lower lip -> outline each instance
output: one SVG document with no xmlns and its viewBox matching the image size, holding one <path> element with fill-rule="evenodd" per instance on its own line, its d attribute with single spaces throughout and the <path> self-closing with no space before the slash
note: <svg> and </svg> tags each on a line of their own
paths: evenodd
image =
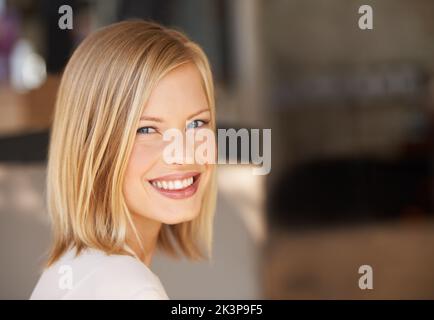
<svg viewBox="0 0 434 320">
<path fill-rule="evenodd" d="M 150 183 L 151 186 L 157 191 L 161 194 L 169 198 L 174 199 L 183 199 L 188 198 L 194 195 L 196 192 L 198 188 L 200 178 L 200 174 L 193 179 L 195 180 L 193 184 L 183 189 L 177 190 L 167 190 L 158 188 L 154 186 Z"/>
</svg>

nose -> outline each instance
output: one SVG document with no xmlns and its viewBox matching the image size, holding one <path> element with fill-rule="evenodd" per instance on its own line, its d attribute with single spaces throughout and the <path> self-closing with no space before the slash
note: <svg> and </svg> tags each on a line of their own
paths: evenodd
<svg viewBox="0 0 434 320">
<path fill-rule="evenodd" d="M 194 164 L 195 143 L 194 130 L 188 130 L 184 131 L 177 128 L 172 128 L 165 131 L 163 135 L 163 139 L 165 142 L 162 153 L 163 161 L 167 164 L 174 164 L 178 165 L 187 164 Z"/>
</svg>

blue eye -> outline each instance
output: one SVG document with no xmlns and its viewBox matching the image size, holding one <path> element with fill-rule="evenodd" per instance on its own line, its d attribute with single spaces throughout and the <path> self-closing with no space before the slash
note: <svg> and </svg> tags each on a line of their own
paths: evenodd
<svg viewBox="0 0 434 320">
<path fill-rule="evenodd" d="M 193 129 L 198 128 L 208 123 L 202 120 L 195 120 L 191 122 L 187 125 L 187 129 Z"/>
<path fill-rule="evenodd" d="M 137 130 L 138 135 L 139 134 L 149 134 L 154 133 L 156 132 L 155 128 L 151 127 L 142 127 Z"/>
</svg>

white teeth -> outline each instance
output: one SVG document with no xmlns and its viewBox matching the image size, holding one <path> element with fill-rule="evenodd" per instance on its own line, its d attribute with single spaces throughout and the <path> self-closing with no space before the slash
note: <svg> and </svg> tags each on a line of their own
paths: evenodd
<svg viewBox="0 0 434 320">
<path fill-rule="evenodd" d="M 184 188 L 188 186 L 189 185 L 188 180 L 190 179 L 186 179 L 182 180 L 182 185 Z"/>
<path fill-rule="evenodd" d="M 161 189 L 170 190 L 178 190 L 186 188 L 191 185 L 192 185 L 194 181 L 193 177 L 192 177 L 181 180 L 167 181 L 153 181 L 152 184 L 153 186 Z"/>
</svg>

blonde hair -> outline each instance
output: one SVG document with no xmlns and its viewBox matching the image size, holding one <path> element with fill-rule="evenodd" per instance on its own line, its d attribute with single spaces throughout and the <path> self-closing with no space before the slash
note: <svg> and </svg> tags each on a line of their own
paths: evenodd
<svg viewBox="0 0 434 320">
<path fill-rule="evenodd" d="M 95 248 L 110 254 L 131 254 L 126 248 L 126 233 L 128 225 L 135 229 L 122 192 L 124 174 L 133 145 L 140 116 L 152 90 L 161 78 L 174 68 L 189 62 L 195 64 L 201 75 L 211 114 L 211 126 L 215 131 L 215 116 L 214 91 L 211 70 L 206 56 L 200 47 L 180 32 L 154 23 L 136 20 L 117 23 L 101 29 L 87 37 L 74 52 L 63 74 L 57 97 L 49 151 L 47 181 L 47 204 L 52 223 L 54 242 L 47 262 L 48 266 L 58 260 L 64 252 L 73 247 L 79 252 L 85 248 Z M 158 247 L 176 257 L 180 253 L 191 259 L 205 258 L 211 252 L 212 228 L 216 195 L 215 170 L 212 166 L 211 178 L 204 195 L 201 211 L 194 220 L 174 225 L 163 225 L 158 238 Z"/>
</svg>

